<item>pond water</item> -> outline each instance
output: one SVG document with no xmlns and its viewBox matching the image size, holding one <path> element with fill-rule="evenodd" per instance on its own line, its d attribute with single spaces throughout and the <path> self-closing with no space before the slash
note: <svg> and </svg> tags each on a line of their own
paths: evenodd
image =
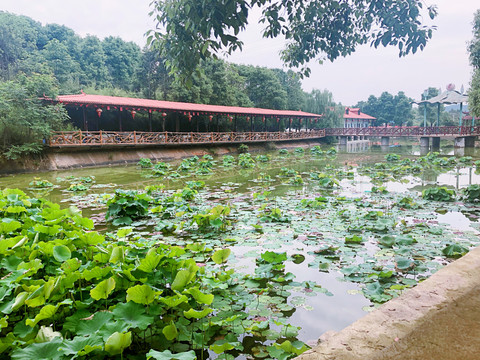
<svg viewBox="0 0 480 360">
<path fill-rule="evenodd" d="M 165 243 L 184 246 L 193 242 L 201 242 L 213 247 L 228 247 L 233 249 L 227 264 L 239 272 L 250 274 L 254 271 L 256 260 L 263 251 L 286 253 L 288 257 L 282 275 L 293 273 L 295 285 L 287 287 L 289 309 L 285 311 L 289 324 L 301 328 L 296 338 L 311 345 L 326 330 L 340 330 L 384 302 L 425 278 L 454 259 L 444 255 L 447 247 L 455 243 L 465 249 L 477 246 L 479 208 L 476 203 L 464 202 L 460 190 L 480 181 L 474 163 L 480 156 L 477 150 L 467 156 L 455 156 L 453 147 L 446 147 L 436 156 L 421 156 L 419 146 L 404 144 L 386 149 L 376 146 L 334 153 L 324 146 L 318 153 L 293 149 L 284 154 L 277 152 L 251 155 L 256 161 L 252 168 L 241 167 L 236 156 L 232 165 L 222 165 L 222 158 L 215 158 L 207 175 L 198 175 L 199 161 L 174 172 L 186 162 L 175 161 L 166 172 L 156 171 L 135 165 L 24 174 L 0 178 L 0 188 L 18 188 L 33 196 L 40 196 L 66 207 L 74 205 L 80 208 L 85 216 L 93 218 L 97 231 L 114 232 L 121 226 L 105 220 L 106 202 L 117 189 L 144 191 L 145 187 L 163 184 L 162 196 L 170 196 L 179 189 L 184 189 L 190 181 L 203 181 L 205 185 L 189 203 L 199 211 L 206 211 L 217 205 L 228 206 L 231 210 L 227 226 L 221 232 L 214 228 L 200 233 L 192 215 L 182 214 L 174 218 L 149 216 L 144 219 L 136 219 L 126 226 L 134 229 L 133 234 Z M 422 190 L 435 186 L 445 186 L 456 191 L 456 199 L 446 202 L 424 200 L 421 196 Z M 164 231 L 166 226 L 178 225 L 181 220 L 184 224 L 172 233 Z M 54 187 L 42 188 L 41 179 L 50 182 Z M 85 186 L 84 191 L 71 191 L 78 184 Z M 399 154 L 399 159 L 395 158 L 386 154 Z"/>
</svg>

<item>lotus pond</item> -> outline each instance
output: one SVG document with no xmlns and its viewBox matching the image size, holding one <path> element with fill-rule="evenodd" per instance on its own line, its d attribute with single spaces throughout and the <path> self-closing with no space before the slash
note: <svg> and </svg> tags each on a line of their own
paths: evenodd
<svg viewBox="0 0 480 360">
<path fill-rule="evenodd" d="M 405 148 L 394 149 L 397 153 L 366 152 L 354 154 L 338 153 L 334 148 L 308 147 L 268 153 L 194 157 L 171 163 L 153 163 L 147 159 L 131 166 L 19 175 L 0 179 L 0 210 L 3 216 L 0 225 L 0 354 L 15 359 L 127 358 L 132 359 L 290 359 L 308 349 L 324 331 L 340 329 L 416 284 L 478 244 L 480 185 L 480 162 L 469 156 L 458 157 L 435 153 L 420 156 Z"/>
</svg>

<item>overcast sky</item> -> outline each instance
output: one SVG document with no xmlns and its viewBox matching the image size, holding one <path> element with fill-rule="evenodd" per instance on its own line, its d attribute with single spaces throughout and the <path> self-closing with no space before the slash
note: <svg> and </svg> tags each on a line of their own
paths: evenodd
<svg viewBox="0 0 480 360">
<path fill-rule="evenodd" d="M 474 12 L 480 8 L 480 0 L 424 0 L 428 4 L 437 4 L 439 15 L 434 22 L 438 27 L 424 51 L 404 58 L 398 58 L 398 51 L 394 48 L 381 48 L 375 49 L 365 46 L 358 49 L 356 53 L 346 58 L 337 59 L 334 63 L 326 62 L 322 65 L 311 63 L 312 75 L 303 81 L 304 90 L 327 89 L 333 93 L 335 101 L 351 106 L 361 100 L 365 100 L 372 94 L 378 97 L 384 90 L 394 94 L 403 90 L 408 96 L 418 99 L 423 90 L 431 86 L 444 90 L 448 83 L 454 83 L 459 90 L 463 86 L 468 89 L 472 71 L 468 61 L 467 44 L 472 38 L 472 24 Z M 84 0 L 80 1 L 58 0 L 0 0 L 0 10 L 28 16 L 44 24 L 49 23 L 63 24 L 82 36 L 89 34 L 103 38 L 110 35 L 118 36 L 127 41 L 134 41 L 142 47 L 145 43 L 144 33 L 155 25 L 148 16 L 150 0 Z M 254 18 L 242 38 L 245 43 L 243 52 L 234 54 L 228 60 L 233 62 L 271 67 L 281 67 L 278 52 L 282 47 L 282 39 L 262 39 L 260 34 L 263 25 L 257 25 Z"/>
</svg>

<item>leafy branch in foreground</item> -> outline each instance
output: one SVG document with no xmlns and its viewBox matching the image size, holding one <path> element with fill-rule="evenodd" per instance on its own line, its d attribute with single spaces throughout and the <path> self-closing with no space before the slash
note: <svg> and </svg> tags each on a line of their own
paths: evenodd
<svg viewBox="0 0 480 360">
<path fill-rule="evenodd" d="M 398 1 L 394 0 L 376 1 L 355 0 L 347 2 L 339 0 L 318 0 L 314 1 L 292 0 L 280 2 L 269 0 L 237 0 L 226 2 L 221 2 L 214 0 L 173 0 L 159 1 L 151 2 L 152 10 L 150 14 L 155 20 L 160 31 L 149 31 L 147 40 L 148 44 L 158 45 L 162 56 L 166 58 L 166 66 L 173 75 L 177 71 L 186 80 L 191 80 L 190 76 L 196 69 L 201 59 L 217 56 L 223 52 L 230 54 L 238 49 L 242 49 L 243 43 L 237 35 L 246 28 L 251 10 L 257 7 L 263 11 L 260 20 L 265 26 L 262 35 L 267 38 L 275 38 L 281 36 L 287 40 L 281 55 L 283 62 L 290 67 L 301 68 L 301 74 L 308 76 L 311 70 L 305 65 L 312 59 L 327 59 L 332 61 L 341 56 L 346 56 L 354 52 L 358 45 L 369 43 L 374 47 L 392 45 L 398 47 L 400 56 L 422 50 L 432 35 L 432 28 L 424 25 L 426 17 L 434 19 L 438 13 L 433 5 L 425 8 L 422 0 L 410 0 Z"/>
</svg>

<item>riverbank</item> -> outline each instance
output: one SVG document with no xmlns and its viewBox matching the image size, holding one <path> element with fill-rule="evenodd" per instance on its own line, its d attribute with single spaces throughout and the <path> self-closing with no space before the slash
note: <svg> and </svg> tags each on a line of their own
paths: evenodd
<svg viewBox="0 0 480 360">
<path fill-rule="evenodd" d="M 51 171 L 78 168 L 96 167 L 136 163 L 142 158 L 148 158 L 154 161 L 169 161 L 181 159 L 193 156 L 202 156 L 206 154 L 215 155 L 222 155 L 238 153 L 238 146 L 234 145 L 230 146 L 221 145 L 217 146 L 195 145 L 190 145 L 186 146 L 165 146 L 159 147 L 92 149 L 62 149 L 61 151 L 53 149 L 49 149 L 40 155 L 36 155 L 15 160 L 0 160 L 0 175 L 4 175 L 43 171 Z M 315 146 L 321 143 L 319 140 L 304 140 L 300 141 L 294 141 L 274 143 L 272 142 L 248 145 L 249 152 L 253 153 L 268 150 L 272 150 L 284 148 L 305 147 Z"/>
</svg>

